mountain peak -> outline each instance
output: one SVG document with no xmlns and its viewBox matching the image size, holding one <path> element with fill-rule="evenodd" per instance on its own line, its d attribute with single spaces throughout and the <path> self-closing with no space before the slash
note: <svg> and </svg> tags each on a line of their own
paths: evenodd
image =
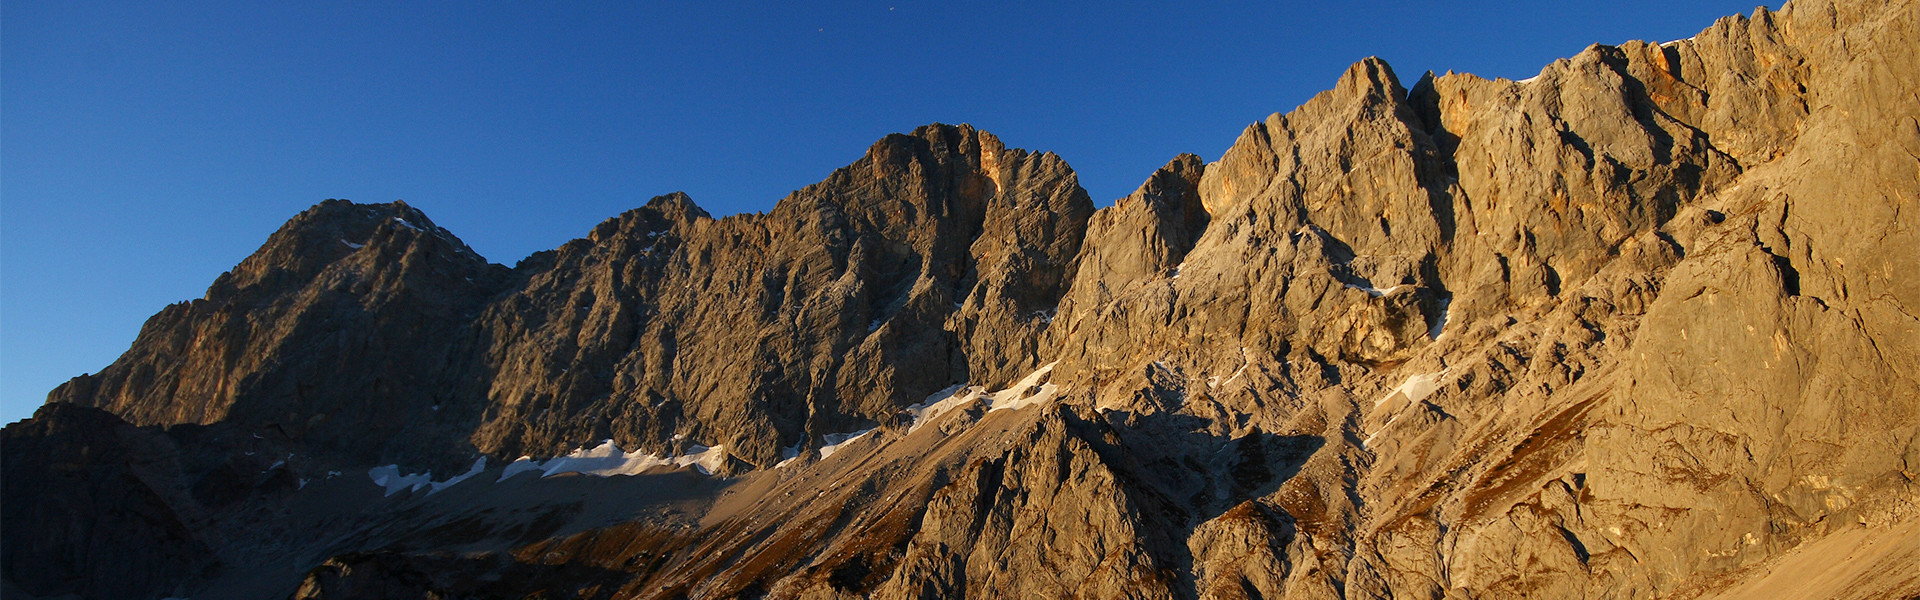
<svg viewBox="0 0 1920 600">
<path fill-rule="evenodd" d="M 410 205 L 324 202 L 294 218 L 202 300 L 164 308 L 116 363 L 49 396 L 107 412 L 53 408 L 5 431 L 5 590 L 41 596 L 812 598 L 1407 598 L 1916 597 L 1920 533 L 1916 319 L 1914 210 L 1920 59 L 1913 0 L 1800 0 L 1780 15 L 1723 21 L 1694 41 L 1596 47 L 1524 81 L 1424 76 L 1410 98 L 1384 60 L 1361 59 L 1307 103 L 1248 126 L 1216 163 L 1180 154 L 1111 206 L 1097 210 L 1059 156 L 1013 148 L 968 125 L 933 124 L 879 139 L 864 155 L 761 212 L 710 220 L 684 193 L 663 194 L 508 272 L 470 255 Z M 87 588 L 108 572 L 125 590 Z"/>
<path fill-rule="evenodd" d="M 1336 83 L 1335 88 L 1361 88 L 1379 91 L 1383 93 L 1401 89 L 1401 84 L 1392 68 L 1385 60 L 1375 56 L 1369 56 L 1355 62 L 1344 71 Z"/>
<path fill-rule="evenodd" d="M 680 191 L 654 197 L 642 206 L 658 213 L 675 222 L 693 221 L 712 218 L 709 214 L 695 203 L 690 196 Z"/>
</svg>

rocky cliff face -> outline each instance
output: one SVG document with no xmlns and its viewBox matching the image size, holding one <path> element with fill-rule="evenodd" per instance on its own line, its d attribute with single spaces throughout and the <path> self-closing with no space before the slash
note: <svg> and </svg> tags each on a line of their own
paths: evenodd
<svg viewBox="0 0 1920 600">
<path fill-rule="evenodd" d="M 388 459 L 433 460 L 441 448 L 460 443 L 484 376 L 468 348 L 468 324 L 488 298 L 506 285 L 508 270 L 488 263 L 417 210 L 404 204 L 362 205 L 330 199 L 293 218 L 237 267 L 216 280 L 203 299 L 171 305 L 149 320 L 128 352 L 101 372 L 76 378 L 50 393 L 49 402 L 98 406 L 138 425 L 236 423 L 269 431 L 272 436 L 307 442 L 313 451 L 357 463 Z"/>
<path fill-rule="evenodd" d="M 862 159 L 759 214 L 713 219 L 682 194 L 663 196 L 511 269 L 488 264 L 410 207 L 327 202 L 299 216 L 199 300 L 163 310 L 115 365 L 56 389 L 41 416 L 7 428 L 7 592 L 17 594 L 352 597 L 825 598 L 1619 598 L 1920 596 L 1920 381 L 1920 212 L 1920 7 L 1908 2 L 1803 2 L 1720 21 L 1690 40 L 1591 47 L 1523 82 L 1428 74 L 1408 89 L 1384 61 L 1362 60 L 1307 104 L 1249 126 L 1217 162 L 1182 154 L 1113 206 L 1096 210 L 1059 157 L 1008 148 L 986 132 L 940 124 L 880 140 Z M 166 451 L 137 462 L 119 450 L 80 454 L 75 466 L 138 476 L 82 482 L 56 467 L 75 435 Z M 135 550 L 102 554 L 98 537 L 32 534 L 64 521 L 141 540 Z M 47 482 L 52 495 L 113 498 L 70 506 L 13 500 L 19 481 Z M 157 566 L 109 586 L 98 566 L 114 555 Z M 414 469 L 458 474 L 480 454 L 468 477 L 393 481 Z M 160 516 L 129 523 L 112 510 Z"/>
<path fill-rule="evenodd" d="M 721 445 L 748 466 L 767 467 L 782 459 L 780 448 L 820 444 L 823 435 L 883 424 L 908 405 L 956 382 L 1002 383 L 1036 365 L 1048 316 L 1068 285 L 1093 205 L 1059 157 L 1006 148 L 996 137 L 964 126 L 932 126 L 881 140 L 861 160 L 784 199 L 768 214 L 711 219 L 683 195 L 666 196 L 596 227 L 590 235 L 520 266 L 521 287 L 492 305 L 476 326 L 489 345 L 485 362 L 495 370 L 488 407 L 473 442 L 482 450 L 501 454 L 566 452 L 586 440 L 612 438 L 631 447 L 662 448 L 677 437 Z"/>
</svg>

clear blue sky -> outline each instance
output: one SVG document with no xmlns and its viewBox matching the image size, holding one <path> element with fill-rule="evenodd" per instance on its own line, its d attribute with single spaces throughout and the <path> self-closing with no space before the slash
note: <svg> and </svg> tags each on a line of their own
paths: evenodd
<svg viewBox="0 0 1920 600">
<path fill-rule="evenodd" d="M 1297 8 L 1281 3 L 918 3 L 901 0 L 758 6 L 727 2 L 118 2 L 7 0 L 0 7 L 0 423 L 27 417 L 52 387 L 74 375 L 99 370 L 127 348 L 145 319 L 168 303 L 194 298 L 295 213 L 325 198 L 415 204 L 495 262 L 507 264 L 585 233 L 594 224 L 659 194 L 682 189 L 715 215 L 768 210 L 777 199 L 856 159 L 878 137 L 932 122 L 973 123 L 1016 147 L 1057 152 L 1070 162 L 1097 203 L 1111 203 L 1180 151 L 1215 160 L 1246 124 L 1299 104 L 1365 55 L 1382 56 L 1410 86 L 1426 69 L 1523 78 L 1593 42 L 1687 38 L 1722 15 L 1752 12 L 1752 0 L 1457 3 L 1332 2 Z"/>
</svg>

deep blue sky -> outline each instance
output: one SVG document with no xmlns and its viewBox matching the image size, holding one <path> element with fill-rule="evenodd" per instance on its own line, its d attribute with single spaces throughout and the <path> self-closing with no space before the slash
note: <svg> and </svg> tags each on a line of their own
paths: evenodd
<svg viewBox="0 0 1920 600">
<path fill-rule="evenodd" d="M 932 122 L 973 123 L 1016 147 L 1057 152 L 1073 165 L 1096 202 L 1111 203 L 1180 151 L 1215 160 L 1246 124 L 1303 102 L 1360 57 L 1380 55 L 1409 86 L 1427 69 L 1521 78 L 1592 43 L 1689 37 L 1722 15 L 1752 12 L 1752 0 L 1443 3 L 1347 2 L 1297 8 L 1274 3 L 993 3 L 836 2 L 805 6 L 754 6 L 725 2 L 114 2 L 7 0 L 0 7 L 0 423 L 27 417 L 52 387 L 74 375 L 99 370 L 127 348 L 144 319 L 169 303 L 199 297 L 212 279 L 250 253 L 287 218 L 324 198 L 415 204 L 493 261 L 508 264 L 583 234 L 594 224 L 659 194 L 683 189 L 715 216 L 756 210 L 856 159 L 878 137 Z"/>
</svg>

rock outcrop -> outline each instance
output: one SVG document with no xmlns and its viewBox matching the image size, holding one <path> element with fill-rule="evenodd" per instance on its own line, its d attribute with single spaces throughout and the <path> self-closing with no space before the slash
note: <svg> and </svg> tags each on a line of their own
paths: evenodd
<svg viewBox="0 0 1920 600">
<path fill-rule="evenodd" d="M 137 425 L 235 423 L 263 430 L 274 436 L 306 442 L 313 451 L 355 463 L 388 460 L 435 462 L 444 449 L 458 446 L 481 397 L 476 394 L 486 375 L 462 346 L 474 315 L 507 281 L 507 269 L 490 264 L 419 211 L 402 203 L 363 205 L 330 199 L 295 217 L 236 268 L 216 279 L 204 298 L 172 305 L 149 319 L 127 354 L 97 374 L 79 376 L 50 393 L 49 403 L 76 403 L 104 408 Z"/>
<path fill-rule="evenodd" d="M 1780 11 L 1724 18 L 1690 40 L 1591 47 L 1523 81 L 1428 73 L 1408 88 L 1384 61 L 1363 59 L 1308 103 L 1249 126 L 1217 162 L 1181 154 L 1114 205 L 1096 210 L 1060 157 L 1014 149 L 972 127 L 935 125 L 880 140 L 861 159 L 760 214 L 712 218 L 681 194 L 662 196 L 510 269 L 487 263 L 409 206 L 326 202 L 296 218 L 199 300 L 163 310 L 117 363 L 58 388 L 39 416 L 7 428 L 6 591 L 39 596 L 765 598 L 1469 598 L 1920 597 L 1920 543 L 1920 221 L 1920 8 L 1913 2 L 1795 0 Z M 146 566 L 111 580 L 102 560 Z M 128 548 L 73 531 L 116 532 Z"/>
<path fill-rule="evenodd" d="M 187 517 L 178 513 L 165 485 L 156 486 L 155 462 L 163 462 L 170 444 L 153 438 L 162 436 L 130 426 L 110 413 L 88 407 L 56 402 L 41 408 L 32 419 L 8 427 L 0 438 L 4 459 L 4 510 L 0 512 L 0 528 L 4 528 L 5 575 L 10 595 L 123 598 L 168 596 L 195 575 L 216 565 L 213 550 L 193 533 Z"/>
<path fill-rule="evenodd" d="M 596 227 L 590 235 L 520 265 L 521 288 L 495 303 L 478 320 L 494 373 L 486 415 L 473 440 L 482 450 L 503 455 L 564 453 L 586 440 L 610 438 L 630 446 L 665 448 L 677 437 L 721 445 L 751 466 L 772 466 L 786 446 L 819 446 L 823 435 L 883 424 L 908 405 L 958 381 L 998 384 L 1037 366 L 1048 315 L 1068 285 L 1093 205 L 1059 157 L 1006 148 L 996 137 L 963 125 L 929 127 L 878 141 L 861 160 L 784 199 L 768 214 L 711 219 L 683 195 L 665 196 Z"/>
</svg>

